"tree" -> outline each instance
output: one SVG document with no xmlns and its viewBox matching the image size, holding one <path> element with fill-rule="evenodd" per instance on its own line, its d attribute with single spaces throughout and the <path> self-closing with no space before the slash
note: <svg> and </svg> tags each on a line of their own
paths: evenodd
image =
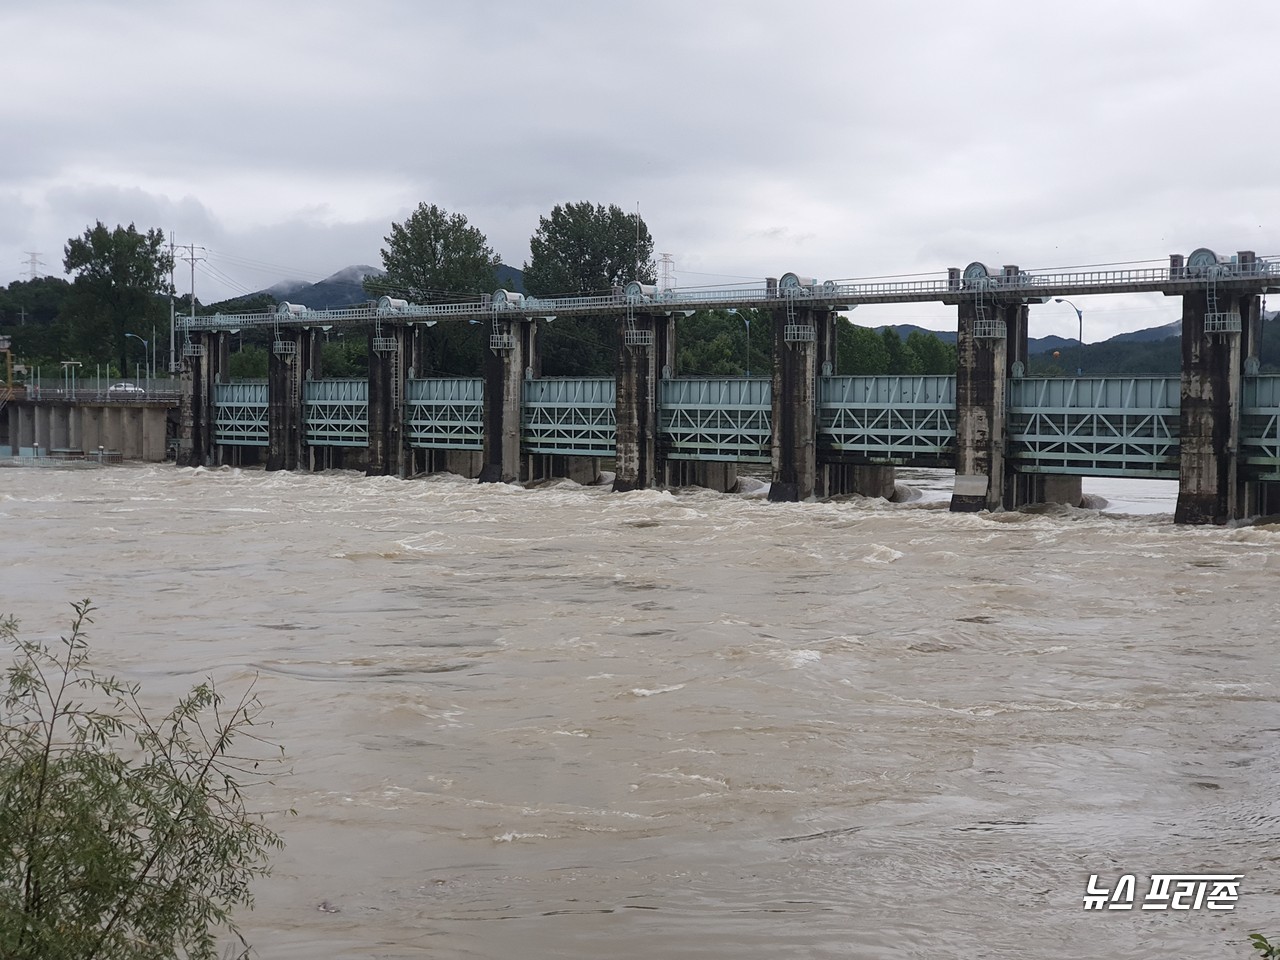
<svg viewBox="0 0 1280 960">
<path fill-rule="evenodd" d="M 607 294 L 614 286 L 634 280 L 652 284 L 656 273 L 653 253 L 654 245 L 647 227 L 638 214 L 628 214 L 616 205 L 605 206 L 582 202 L 555 206 L 549 216 L 540 218 L 538 227 L 530 241 L 531 260 L 524 265 L 525 288 L 532 296 Z"/>
<path fill-rule="evenodd" d="M 69 239 L 64 251 L 64 270 L 73 275 L 71 346 L 84 354 L 101 357 L 104 342 L 119 360 L 121 372 L 128 369 L 125 334 L 138 332 L 168 319 L 167 304 L 162 304 L 158 297 L 172 292 L 170 280 L 173 262 L 162 231 L 156 228 L 140 234 L 134 224 L 109 230 L 99 220 L 94 227 L 87 229 L 82 237 Z"/>
<path fill-rule="evenodd" d="M 919 373 L 926 375 L 955 375 L 957 359 L 955 346 L 944 342 L 935 334 L 916 330 L 909 333 L 905 343 L 905 348 L 911 351 L 919 359 Z"/>
<path fill-rule="evenodd" d="M 884 338 L 869 328 L 846 322 L 837 327 L 837 349 L 838 359 L 837 368 L 842 374 L 867 376 L 887 374 L 889 370 L 890 358 Z"/>
<path fill-rule="evenodd" d="M 583 202 L 554 206 L 549 216 L 539 218 L 539 226 L 530 240 L 531 260 L 523 265 L 526 292 L 535 297 L 566 295 L 607 295 L 615 286 L 634 280 L 652 284 L 657 269 L 652 258 L 654 242 L 639 214 L 626 214 L 617 205 L 604 206 Z M 563 317 L 544 329 L 541 342 L 544 374 L 568 376 L 604 375 L 612 372 L 616 363 L 616 337 L 612 321 L 581 317 Z"/>
<path fill-rule="evenodd" d="M 376 296 L 388 293 L 406 297 L 419 305 L 460 299 L 475 299 L 478 294 L 492 292 L 496 285 L 495 269 L 501 263 L 481 231 L 470 225 L 463 215 L 449 213 L 433 204 L 420 203 L 417 209 L 402 223 L 393 223 L 381 254 L 385 276 L 365 278 L 364 284 L 366 291 Z"/>
<path fill-rule="evenodd" d="M 0 618 L 0 639 L 14 647 L 14 662 L 6 671 L 7 688 L 0 700 L 0 955 L 9 960 L 144 960 L 181 957 L 208 960 L 217 957 L 217 933 L 225 928 L 242 944 L 231 910 L 251 903 L 249 881 L 267 872 L 267 851 L 280 847 L 280 839 L 245 808 L 241 788 L 259 776 L 263 742 L 251 731 L 261 707 L 251 691 L 237 702 L 226 702 L 210 681 L 197 686 L 156 722 L 140 706 L 137 686 L 98 676 L 89 668 L 85 632 L 93 607 L 86 601 L 74 605 L 75 617 L 59 651 L 19 638 L 13 617 Z"/>
<path fill-rule="evenodd" d="M 736 377 L 744 375 L 748 370 L 755 376 L 766 376 L 772 372 L 772 346 L 773 324 L 769 310 L 744 310 L 733 313 L 722 310 L 699 311 L 678 321 L 676 367 L 679 375 Z M 749 344 L 747 338 L 748 328 L 751 332 Z"/>
</svg>

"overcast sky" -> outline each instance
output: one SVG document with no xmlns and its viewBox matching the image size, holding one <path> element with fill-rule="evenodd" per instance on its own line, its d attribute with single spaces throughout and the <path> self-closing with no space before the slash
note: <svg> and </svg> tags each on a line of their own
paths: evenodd
<svg viewBox="0 0 1280 960">
<path fill-rule="evenodd" d="M 28 276 L 28 253 L 39 253 L 41 274 L 62 275 L 63 245 L 98 220 L 172 231 L 178 244 L 199 244 L 195 292 L 204 303 L 260 289 L 282 279 L 318 280 L 350 264 L 379 264 L 384 235 L 423 201 L 466 215 L 507 264 L 522 266 L 538 219 L 558 203 L 588 200 L 640 211 L 681 286 L 727 283 L 795 272 L 827 280 L 938 272 L 976 260 L 1026 269 L 1150 260 L 1203 247 L 1280 255 L 1280 134 L 1274 111 L 1280 95 L 1280 1 L 1038 2 L 659 0 L 363 0 L 219 0 L 209 3 L 138 0 L 41 0 L 0 6 L 0 130 L 0 285 Z M 1088 341 L 1177 319 L 1178 300 L 1159 297 L 1080 298 Z M 857 322 L 954 326 L 950 308 L 910 305 L 858 309 Z M 1033 308 L 1032 335 L 1076 335 L 1077 317 L 1066 304 Z M 179 292 L 192 282 L 182 266 Z"/>
</svg>

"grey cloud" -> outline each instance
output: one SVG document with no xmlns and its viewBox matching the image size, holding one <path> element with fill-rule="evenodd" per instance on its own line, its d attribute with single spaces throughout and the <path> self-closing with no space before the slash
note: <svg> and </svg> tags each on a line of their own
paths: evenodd
<svg viewBox="0 0 1280 960">
<path fill-rule="evenodd" d="M 1263 0 L 1244 0 L 1219 18 L 1189 0 L 1150 5 L 1088 2 L 1052 10 L 1000 0 L 871 5 L 799 0 L 783 10 L 762 2 L 446 2 L 342 4 L 232 0 L 201 9 L 141 0 L 124 6 L 51 0 L 0 13 L 0 31 L 25 38 L 0 64 L 0 82 L 32 92 L 0 104 L 0 119 L 23 155 L 0 158 L 0 196 L 15 197 L 12 220 L 0 229 L 0 283 L 18 276 L 21 249 L 55 250 L 95 219 L 156 223 L 229 258 L 217 268 L 235 285 L 266 286 L 276 265 L 321 276 L 350 263 L 374 263 L 389 225 L 426 200 L 465 214 L 509 264 L 523 263 L 537 219 L 557 203 L 584 200 L 640 207 L 660 249 L 676 254 L 676 273 L 759 277 L 793 269 L 828 278 L 937 271 L 974 260 L 1037 266 L 1161 257 L 1201 245 L 1280 253 L 1275 226 L 1264 219 L 1280 198 L 1263 158 L 1280 148 L 1280 134 L 1257 121 L 1271 81 L 1265 57 L 1242 51 L 1240 26 L 1255 38 L 1278 34 L 1280 7 Z"/>
</svg>

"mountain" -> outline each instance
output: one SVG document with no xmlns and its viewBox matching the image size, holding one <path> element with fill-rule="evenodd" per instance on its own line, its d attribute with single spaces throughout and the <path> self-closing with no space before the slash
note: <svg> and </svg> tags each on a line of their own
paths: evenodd
<svg viewBox="0 0 1280 960">
<path fill-rule="evenodd" d="M 1109 343 L 1122 342 L 1147 342 L 1164 340 L 1170 337 L 1179 337 L 1181 333 L 1181 321 L 1180 319 L 1164 325 L 1128 332 L 1114 336 L 1103 342 Z"/>
<path fill-rule="evenodd" d="M 282 281 L 260 292 L 272 295 L 278 300 L 301 304 L 313 309 L 323 309 L 349 306 L 366 301 L 371 297 L 363 290 L 362 281 L 365 276 L 380 276 L 384 272 L 378 268 L 367 265 L 355 265 L 347 267 L 316 283 L 293 280 Z"/>
<path fill-rule="evenodd" d="M 525 293 L 523 274 L 522 270 L 502 264 L 496 268 L 497 280 L 497 287 L 511 292 Z"/>
<path fill-rule="evenodd" d="M 372 297 L 364 290 L 362 282 L 366 276 L 379 277 L 385 275 L 382 269 L 368 265 L 351 265 L 316 283 L 294 280 L 284 280 L 257 293 L 270 295 L 278 301 L 286 301 L 307 306 L 312 309 L 340 308 L 365 302 Z M 524 293 L 523 271 L 501 264 L 496 268 L 497 288 Z"/>
<path fill-rule="evenodd" d="M 904 342 L 911 333 L 916 332 L 926 335 L 935 336 L 944 343 L 956 344 L 957 334 L 955 330 L 935 331 L 909 324 L 879 326 L 872 329 L 878 332 L 888 329 L 895 331 Z M 1028 339 L 1028 353 L 1035 353 L 1069 349 L 1077 345 L 1078 341 L 1050 335 L 1046 337 Z"/>
</svg>

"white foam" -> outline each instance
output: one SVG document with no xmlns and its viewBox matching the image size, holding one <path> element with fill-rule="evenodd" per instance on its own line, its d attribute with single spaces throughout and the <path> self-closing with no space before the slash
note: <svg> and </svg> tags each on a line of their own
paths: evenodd
<svg viewBox="0 0 1280 960">
<path fill-rule="evenodd" d="M 647 697 L 665 693 L 678 691 L 684 688 L 684 683 L 650 689 L 640 688 L 634 688 L 630 691 L 633 695 L 641 697 Z"/>
</svg>

